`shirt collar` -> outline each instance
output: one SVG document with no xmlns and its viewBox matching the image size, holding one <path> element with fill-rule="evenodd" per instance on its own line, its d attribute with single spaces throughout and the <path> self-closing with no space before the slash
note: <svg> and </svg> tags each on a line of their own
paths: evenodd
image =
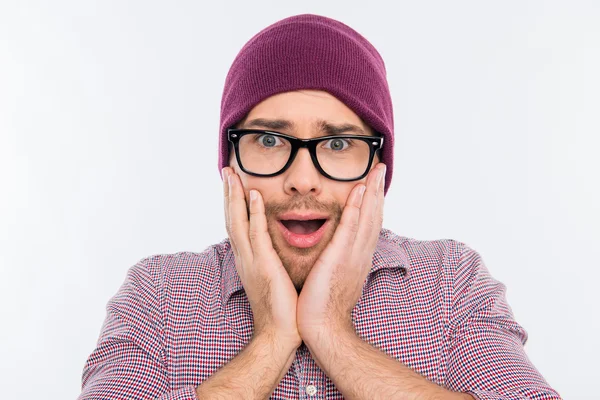
<svg viewBox="0 0 600 400">
<path fill-rule="evenodd" d="M 402 245 L 406 238 L 397 236 L 387 229 L 382 229 L 380 233 L 379 240 L 373 255 L 372 267 L 368 279 L 370 279 L 372 274 L 381 269 L 400 269 L 403 273 L 403 279 L 408 278 L 409 266 L 408 257 Z M 235 266 L 235 257 L 228 239 L 223 242 L 224 246 L 225 244 L 222 265 L 221 291 L 223 304 L 227 304 L 231 296 L 235 293 L 244 289 Z"/>
<path fill-rule="evenodd" d="M 227 304 L 232 294 L 241 290 L 244 290 L 242 283 L 235 266 L 235 257 L 229 239 L 224 240 L 224 255 L 222 265 L 221 290 L 223 305 Z"/>
<path fill-rule="evenodd" d="M 404 247 L 402 244 L 408 239 L 397 235 L 387 229 L 383 228 L 380 233 L 379 240 L 373 255 L 373 264 L 369 276 L 381 269 L 399 269 L 403 270 L 403 276 L 405 279 L 408 275 L 409 265 L 408 257 Z"/>
</svg>

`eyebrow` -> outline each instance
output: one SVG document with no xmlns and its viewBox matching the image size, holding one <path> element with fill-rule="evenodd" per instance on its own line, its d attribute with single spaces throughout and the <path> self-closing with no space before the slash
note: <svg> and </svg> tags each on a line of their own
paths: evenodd
<svg viewBox="0 0 600 400">
<path fill-rule="evenodd" d="M 340 135 L 348 132 L 354 134 L 366 136 L 371 136 L 366 133 L 364 129 L 356 125 L 348 123 L 340 124 L 335 124 L 322 120 L 318 120 L 315 124 L 316 129 L 326 135 Z M 274 130 L 280 130 L 295 131 L 295 125 L 292 121 L 281 119 L 275 119 L 257 118 L 243 123 L 244 128 L 264 128 Z"/>
</svg>

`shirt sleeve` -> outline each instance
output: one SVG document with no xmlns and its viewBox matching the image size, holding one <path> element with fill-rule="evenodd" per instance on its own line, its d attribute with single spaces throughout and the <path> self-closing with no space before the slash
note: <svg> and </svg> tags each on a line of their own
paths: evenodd
<svg viewBox="0 0 600 400">
<path fill-rule="evenodd" d="M 468 393 L 478 399 L 560 399 L 559 394 L 551 388 L 526 355 L 524 347 L 528 337 L 526 332 L 514 319 L 511 309 L 506 300 L 504 285 L 492 278 L 478 253 L 461 243 L 455 271 L 450 320 L 450 341 L 446 385 L 449 389 Z"/>
<path fill-rule="evenodd" d="M 163 343 L 163 332 L 155 286 L 143 260 L 130 269 L 126 279 L 116 295 L 107 304 L 107 315 L 96 347 L 85 364 L 82 377 L 82 390 L 79 400 L 104 399 L 125 399 L 196 400 L 195 387 L 191 386 L 180 387 L 174 390 L 170 387 L 165 365 L 165 356 Z"/>
</svg>

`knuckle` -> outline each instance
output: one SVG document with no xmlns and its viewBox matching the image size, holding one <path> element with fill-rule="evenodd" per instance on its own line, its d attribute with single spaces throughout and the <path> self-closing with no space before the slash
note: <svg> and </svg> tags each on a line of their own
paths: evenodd
<svg viewBox="0 0 600 400">
<path fill-rule="evenodd" d="M 367 221 L 367 226 L 369 229 L 373 229 L 376 225 L 376 219 L 374 218 L 369 218 Z"/>
<path fill-rule="evenodd" d="M 359 224 L 358 221 L 351 221 L 348 225 L 348 229 L 353 233 L 354 233 L 358 232 L 359 228 Z"/>
<path fill-rule="evenodd" d="M 376 189 L 369 191 L 368 189 L 366 192 L 371 199 L 371 201 L 376 201 L 378 197 L 378 194 L 377 189 Z"/>
<path fill-rule="evenodd" d="M 251 242 L 255 242 L 258 237 L 258 234 L 255 228 L 251 228 L 249 231 L 248 235 Z"/>
<path fill-rule="evenodd" d="M 228 225 L 228 231 L 231 236 L 233 236 L 237 234 L 239 229 L 235 223 L 231 223 L 231 221 Z"/>
</svg>

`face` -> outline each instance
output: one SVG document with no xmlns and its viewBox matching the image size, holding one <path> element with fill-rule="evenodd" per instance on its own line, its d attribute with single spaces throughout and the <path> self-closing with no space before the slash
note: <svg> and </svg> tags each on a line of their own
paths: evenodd
<svg viewBox="0 0 600 400">
<path fill-rule="evenodd" d="M 239 168 L 233 150 L 230 155 L 230 165 L 241 179 L 248 202 L 250 189 L 255 189 L 260 192 L 264 200 L 269 232 L 273 245 L 297 290 L 301 289 L 308 274 L 320 254 L 330 241 L 339 223 L 344 206 L 351 191 L 357 184 L 366 182 L 366 178 L 359 181 L 343 182 L 328 179 L 317 170 L 312 161 L 308 149 L 304 148 L 299 150 L 291 166 L 283 173 L 274 177 L 257 177 L 246 174 Z M 351 109 L 326 91 L 303 90 L 274 95 L 255 106 L 237 128 L 272 130 L 304 139 L 330 135 L 325 126 L 346 127 L 345 134 L 373 135 L 372 131 Z M 372 163 L 371 169 L 378 163 L 377 155 Z"/>
</svg>

